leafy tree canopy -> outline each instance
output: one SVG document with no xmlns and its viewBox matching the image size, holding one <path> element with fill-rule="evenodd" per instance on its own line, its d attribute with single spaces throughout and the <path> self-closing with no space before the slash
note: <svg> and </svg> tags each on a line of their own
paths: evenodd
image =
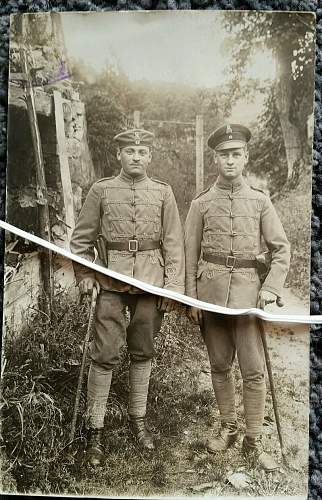
<svg viewBox="0 0 322 500">
<path fill-rule="evenodd" d="M 282 186 L 295 187 L 304 171 L 309 171 L 311 159 L 311 147 L 310 120 L 313 111 L 314 69 L 314 15 L 309 13 L 280 12 L 264 13 L 254 11 L 245 14 L 245 12 L 235 13 L 233 17 L 227 12 L 223 13 L 223 22 L 230 35 L 226 42 L 233 56 L 233 63 L 229 69 L 231 79 L 229 87 L 229 94 L 233 103 L 256 92 L 262 92 L 266 95 L 265 108 L 255 129 L 252 152 L 252 163 L 250 167 L 255 174 L 268 176 L 271 190 L 275 192 L 280 190 Z M 254 53 L 265 48 L 271 51 L 276 60 L 276 79 L 259 84 L 258 80 L 247 80 L 247 69 L 252 63 Z"/>
</svg>

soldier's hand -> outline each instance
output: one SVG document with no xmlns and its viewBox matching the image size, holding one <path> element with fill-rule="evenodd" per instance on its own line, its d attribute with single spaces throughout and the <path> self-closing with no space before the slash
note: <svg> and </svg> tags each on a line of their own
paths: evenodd
<svg viewBox="0 0 322 500">
<path fill-rule="evenodd" d="M 99 293 L 100 287 L 99 283 L 94 278 L 88 277 L 80 281 L 79 286 L 80 291 L 81 295 L 87 294 L 91 294 L 94 286 L 96 288 L 98 293 Z"/>
<path fill-rule="evenodd" d="M 202 310 L 198 308 L 194 307 L 188 307 L 187 311 L 187 315 L 190 320 L 195 324 L 202 325 L 203 318 L 202 314 Z"/>
<path fill-rule="evenodd" d="M 160 311 L 168 313 L 172 311 L 176 308 L 176 301 L 175 301 L 172 299 L 165 297 L 160 297 L 162 296 L 158 297 L 157 306 L 157 307 Z"/>
<path fill-rule="evenodd" d="M 264 310 L 266 305 L 277 302 L 276 301 L 277 297 L 274 293 L 268 291 L 262 290 L 259 293 L 258 297 L 257 308 L 263 309 Z"/>
</svg>

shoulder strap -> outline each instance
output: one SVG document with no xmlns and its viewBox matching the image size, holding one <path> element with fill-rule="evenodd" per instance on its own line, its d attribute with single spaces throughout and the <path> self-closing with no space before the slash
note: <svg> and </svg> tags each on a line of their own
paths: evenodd
<svg viewBox="0 0 322 500">
<path fill-rule="evenodd" d="M 197 199 L 204 194 L 205 194 L 210 190 L 212 186 L 209 186 L 209 187 L 202 191 L 193 198 L 193 199 Z"/>
<path fill-rule="evenodd" d="M 155 182 L 159 183 L 163 185 L 168 186 L 169 184 L 154 177 L 151 177 L 151 180 Z"/>
<path fill-rule="evenodd" d="M 257 187 L 255 187 L 251 185 L 250 184 L 250 188 L 254 190 L 262 193 L 267 196 L 267 194 L 261 189 Z"/>
<path fill-rule="evenodd" d="M 95 182 L 98 183 L 108 180 L 114 179 L 116 177 L 114 176 L 109 176 L 111 177 L 106 177 L 98 180 L 98 181 Z"/>
</svg>

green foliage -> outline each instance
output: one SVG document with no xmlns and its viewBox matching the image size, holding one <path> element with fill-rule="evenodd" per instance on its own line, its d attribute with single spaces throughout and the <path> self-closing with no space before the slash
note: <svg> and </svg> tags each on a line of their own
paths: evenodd
<svg viewBox="0 0 322 500">
<path fill-rule="evenodd" d="M 314 16 L 309 13 L 304 14 L 274 12 L 269 15 L 261 12 L 237 13 L 232 17 L 228 12 L 223 14 L 224 25 L 231 35 L 226 43 L 232 52 L 233 63 L 230 68 L 230 80 L 229 91 L 231 101 L 235 102 L 241 98 L 250 98 L 259 92 L 265 95 L 265 110 L 254 128 L 255 132 L 253 143 L 252 172 L 268 174 L 270 191 L 274 193 L 280 190 L 287 179 L 291 188 L 295 187 L 299 182 L 303 169 L 307 169 L 310 164 L 310 140 L 307 129 L 307 119 L 313 113 L 314 31 Z M 276 61 L 276 80 L 264 82 L 260 88 L 258 80 L 246 79 L 247 70 L 251 65 L 256 52 L 265 49 L 270 50 Z M 297 137 L 289 139 L 285 130 L 293 125 L 297 131 Z M 294 163 L 287 155 L 294 156 L 294 144 L 298 152 Z M 291 177 L 287 178 L 290 166 L 292 168 Z"/>
<path fill-rule="evenodd" d="M 71 419 L 71 395 L 77 381 L 77 365 L 79 364 L 81 341 L 86 323 L 86 308 L 77 304 L 69 306 L 69 314 L 65 314 L 66 308 L 56 298 L 53 321 L 49 322 L 47 317 L 39 312 L 25 329 L 16 337 L 13 332 L 7 332 L 3 347 L 3 357 L 6 361 L 6 367 L 2 382 L 1 404 L 4 441 L 12 472 L 16 476 L 18 490 L 44 488 L 45 492 L 51 490 L 46 483 L 49 471 L 55 476 L 61 466 L 57 466 L 57 460 L 60 458 L 62 443 L 66 443 L 66 423 Z M 57 490 L 54 484 L 53 491 Z"/>
<path fill-rule="evenodd" d="M 82 492 L 79 477 L 90 479 L 91 473 L 82 462 L 86 435 L 85 428 L 86 374 L 81 399 L 75 445 L 79 444 L 76 464 L 71 464 L 66 453 L 82 350 L 82 345 L 88 321 L 88 303 L 79 304 L 71 303 L 68 295 L 62 294 L 55 299 L 53 320 L 49 322 L 47 316 L 39 312 L 30 320 L 30 324 L 17 336 L 8 333 L 4 343 L 3 355 L 6 362 L 2 383 L 1 404 L 3 440 L 3 449 L 7 453 L 6 469 L 10 469 L 16 481 L 18 492 L 40 492 L 44 494 L 89 494 L 89 490 Z M 173 460 L 171 453 L 173 443 L 180 440 L 184 428 L 195 414 L 194 410 L 197 405 L 204 418 L 213 399 L 196 394 L 196 383 L 199 373 L 197 367 L 189 372 L 182 370 L 182 361 L 191 359 L 198 343 L 195 328 L 191 328 L 185 315 L 172 313 L 167 315 L 160 334 L 156 340 L 157 355 L 154 361 L 149 398 L 149 419 L 158 436 L 171 439 L 171 444 L 165 445 L 153 459 L 140 455 L 140 460 L 131 464 L 133 456 L 136 452 L 134 444 L 129 438 L 127 422 L 128 381 L 128 359 L 125 349 L 122 353 L 122 362 L 113 372 L 113 382 L 107 410 L 105 439 L 110 461 L 104 481 L 105 492 L 110 484 L 114 491 L 125 489 L 131 476 L 140 486 L 140 475 L 152 483 L 157 490 L 168 483 L 168 470 Z M 7 483 L 9 484 L 9 475 L 5 474 Z"/>
<path fill-rule="evenodd" d="M 285 146 L 277 109 L 276 110 L 274 87 L 269 93 L 266 102 L 265 108 L 258 120 L 257 126 L 252 127 L 253 135 L 249 150 L 250 150 L 250 161 L 246 171 L 255 175 L 259 178 L 263 178 L 267 183 L 268 188 L 271 194 L 278 192 L 284 187 L 287 180 L 287 163 L 285 150 Z"/>
<path fill-rule="evenodd" d="M 229 99 L 218 89 L 203 89 L 173 84 L 161 84 L 144 81 L 132 82 L 121 72 L 107 65 L 101 73 L 96 73 L 79 61 L 73 61 L 72 70 L 74 78 L 84 82 L 81 88 L 81 99 L 85 101 L 89 144 L 97 177 L 109 176 L 118 173 L 120 166 L 116 158 L 116 147 L 112 139 L 118 132 L 133 125 L 133 111 L 140 111 L 140 125 L 154 132 L 156 138 L 153 150 L 153 160 L 149 171 L 150 175 L 170 183 L 174 191 L 182 218 L 184 220 L 192 198 L 195 194 L 195 121 L 198 114 L 203 115 L 205 140 L 211 131 L 219 125 L 227 114 L 230 108 Z M 212 154 L 205 145 L 205 185 L 213 181 L 213 171 Z"/>
<path fill-rule="evenodd" d="M 3 438 L 2 454 L 7 454 L 3 461 L 3 488 L 8 492 L 18 492 L 25 494 L 69 495 L 76 496 L 111 496 L 120 495 L 126 497 L 189 495 L 192 491 L 198 491 L 198 485 L 215 481 L 213 496 L 235 493 L 225 479 L 230 470 L 245 470 L 245 464 L 238 446 L 219 456 L 205 453 L 205 440 L 217 428 L 216 416 L 217 412 L 211 385 L 210 373 L 199 373 L 209 366 L 198 328 L 190 324 L 184 314 L 184 308 L 166 315 L 160 333 L 156 339 L 156 355 L 153 364 L 148 406 L 148 422 L 156 437 L 156 451 L 152 454 L 137 448 L 130 434 L 127 422 L 128 377 L 128 357 L 123 350 L 121 364 L 113 373 L 113 384 L 108 402 L 104 436 L 106 460 L 102 468 L 93 470 L 84 463 L 84 449 L 86 442 L 84 420 L 86 392 L 85 376 L 74 446 L 71 450 L 67 446 L 81 355 L 81 347 L 88 318 L 88 303 L 72 304 L 68 296 L 61 294 L 55 303 L 53 321 L 49 322 L 44 314 L 37 314 L 26 329 L 20 332 L 18 337 L 7 336 L 4 345 L 5 367 L 2 379 L 1 409 Z M 285 371 L 283 353 L 289 352 L 289 340 L 295 341 L 293 331 L 288 342 L 287 331 L 282 332 L 277 325 L 270 339 L 273 347 L 277 389 L 281 403 L 283 421 L 290 423 L 286 427 L 287 443 L 292 443 L 294 425 L 299 431 L 299 440 L 306 441 L 302 416 L 294 412 L 294 382 Z M 286 482 L 284 470 L 274 473 L 274 481 L 270 482 L 258 467 L 249 470 L 253 482 L 246 494 L 259 495 L 301 494 L 305 486 L 306 474 L 299 465 Z M 241 376 L 236 363 L 235 370 L 237 415 L 240 426 L 244 429 Z M 278 451 L 278 440 L 275 431 L 263 436 L 267 452 Z M 267 425 L 273 422 L 273 411 L 268 393 L 265 420 Z M 302 386 L 302 391 L 296 390 L 297 397 L 301 393 L 301 401 L 306 402 L 306 392 Z M 292 447 L 289 456 L 298 454 Z M 299 338 L 302 348 L 304 339 Z M 303 377 L 299 374 L 296 383 Z"/>
<path fill-rule="evenodd" d="M 291 265 L 287 279 L 287 284 L 299 297 L 307 302 L 309 301 L 310 273 L 310 228 L 311 200 L 309 195 L 311 191 L 311 176 L 306 174 L 302 176 L 299 184 L 295 189 L 290 191 L 282 190 L 278 198 L 274 202 L 277 211 L 279 215 L 291 246 Z"/>
<path fill-rule="evenodd" d="M 309 13 L 299 13 L 275 12 L 269 13 L 251 11 L 246 14 L 242 11 L 231 16 L 230 12 L 222 13 L 223 24 L 231 36 L 226 40 L 226 48 L 231 50 L 233 63 L 229 69 L 231 77 L 230 90 L 231 96 L 235 101 L 243 89 L 246 71 L 252 61 L 252 57 L 258 50 L 269 49 L 277 59 L 277 63 L 282 66 L 284 71 L 292 74 L 295 86 L 302 87 L 304 83 L 309 84 L 311 88 L 305 88 L 301 91 L 310 95 L 313 83 L 312 78 L 312 63 L 314 63 L 314 15 Z M 287 57 L 284 61 L 278 59 L 283 50 Z"/>
</svg>

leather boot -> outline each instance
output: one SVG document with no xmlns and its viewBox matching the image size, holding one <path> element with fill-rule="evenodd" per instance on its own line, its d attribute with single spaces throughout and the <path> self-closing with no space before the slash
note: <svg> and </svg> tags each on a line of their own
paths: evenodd
<svg viewBox="0 0 322 500">
<path fill-rule="evenodd" d="M 238 434 L 237 429 L 237 424 L 234 422 L 227 423 L 222 424 L 216 437 L 207 440 L 206 448 L 208 452 L 213 453 L 224 451 L 233 446 L 237 439 Z"/>
<path fill-rule="evenodd" d="M 145 417 L 134 417 L 130 416 L 130 426 L 131 430 L 138 442 L 144 449 L 149 450 L 154 450 L 155 448 L 153 441 L 152 435 L 147 429 L 145 421 Z"/>
<path fill-rule="evenodd" d="M 102 443 L 103 429 L 101 428 L 98 429 L 92 428 L 89 431 L 89 436 L 88 443 L 86 449 L 86 462 L 94 467 L 101 465 L 104 458 L 104 448 Z"/>
<path fill-rule="evenodd" d="M 259 466 L 266 471 L 269 472 L 276 470 L 280 467 L 279 466 L 272 456 L 264 451 L 261 438 L 253 438 L 245 436 L 243 440 L 242 447 L 242 452 L 246 458 L 250 460 L 252 466 Z"/>
</svg>

